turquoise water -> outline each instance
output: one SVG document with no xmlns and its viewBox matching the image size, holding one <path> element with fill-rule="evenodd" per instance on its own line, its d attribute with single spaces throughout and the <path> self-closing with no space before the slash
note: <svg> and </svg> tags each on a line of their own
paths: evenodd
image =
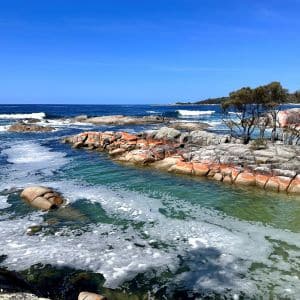
<svg viewBox="0 0 300 300">
<path fill-rule="evenodd" d="M 2 243 L 0 254 L 6 256 L 0 265 L 22 272 L 34 283 L 39 283 L 38 272 L 60 272 L 68 275 L 62 285 L 70 284 L 70 273 L 78 275 L 79 271 L 98 283 L 93 287 L 110 295 L 112 299 L 128 299 L 121 291 L 125 289 L 135 299 L 141 299 L 148 294 L 159 299 L 193 299 L 200 295 L 213 299 L 218 296 L 236 299 L 251 298 L 275 298 L 298 299 L 300 295 L 299 275 L 300 258 L 300 198 L 286 194 L 268 193 L 257 189 L 234 187 L 206 179 L 186 177 L 155 171 L 149 168 L 136 168 L 112 162 L 104 153 L 71 149 L 69 145 L 60 144 L 61 137 L 88 129 L 106 129 L 88 125 L 60 124 L 56 132 L 44 134 L 14 134 L 3 131 L 0 135 L 1 140 L 0 149 L 0 236 Z M 19 194 L 21 189 L 32 184 L 41 184 L 55 188 L 67 198 L 67 205 L 61 209 L 47 213 L 34 210 L 21 201 Z M 38 226 L 39 231 L 30 236 L 25 233 L 30 226 Z M 141 130 L 138 126 L 127 130 Z M 109 127 L 109 131 L 119 128 Z"/>
</svg>

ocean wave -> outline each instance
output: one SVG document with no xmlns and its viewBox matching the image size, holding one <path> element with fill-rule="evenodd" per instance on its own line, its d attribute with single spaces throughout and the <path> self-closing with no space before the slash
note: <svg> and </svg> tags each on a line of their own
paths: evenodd
<svg viewBox="0 0 300 300">
<path fill-rule="evenodd" d="M 146 111 L 146 113 L 153 114 L 161 114 L 161 112 L 150 110 L 148 111 Z"/>
<path fill-rule="evenodd" d="M 6 132 L 8 130 L 9 126 L 10 125 L 1 125 L 0 128 L 0 132 Z"/>
<path fill-rule="evenodd" d="M 47 115 L 43 112 L 38 112 L 40 113 L 35 113 L 17 114 L 0 114 L 0 119 L 37 119 L 41 120 L 45 118 L 46 116 Z"/>
<path fill-rule="evenodd" d="M 242 115 L 242 113 L 238 112 L 228 112 L 228 114 L 235 115 Z"/>
<path fill-rule="evenodd" d="M 193 110 L 177 110 L 178 114 L 182 116 L 197 116 L 206 115 L 210 115 L 215 113 L 215 111 L 209 110 L 205 111 Z"/>
</svg>

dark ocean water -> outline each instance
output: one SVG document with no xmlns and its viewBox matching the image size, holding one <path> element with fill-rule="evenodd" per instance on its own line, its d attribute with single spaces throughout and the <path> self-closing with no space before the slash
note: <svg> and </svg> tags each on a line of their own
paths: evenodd
<svg viewBox="0 0 300 300">
<path fill-rule="evenodd" d="M 67 274 L 66 268 L 89 272 L 98 278 L 96 288 L 103 289 L 114 299 L 142 299 L 142 294 L 156 295 L 156 299 L 178 299 L 180 294 L 194 298 L 198 295 L 204 295 L 213 299 L 218 295 L 229 298 L 275 298 L 298 299 L 300 295 L 300 234 L 300 201 L 295 197 L 282 194 L 274 194 L 254 189 L 232 187 L 205 179 L 198 179 L 125 166 L 112 162 L 105 154 L 73 149 L 59 141 L 62 137 L 86 130 L 120 130 L 135 131 L 144 130 L 146 126 L 99 126 L 71 123 L 65 118 L 85 114 L 89 116 L 118 114 L 127 115 L 143 115 L 156 114 L 175 117 L 184 120 L 207 122 L 213 126 L 211 130 L 222 131 L 220 108 L 216 106 L 173 106 L 47 105 L 1 105 L 0 112 L 0 254 L 6 256 L 1 265 L 10 269 L 20 271 L 34 282 L 38 282 L 34 275 L 50 266 Z M 33 184 L 40 184 L 52 187 L 63 193 L 69 205 L 56 211 L 45 213 L 34 210 L 21 201 L 18 190 Z M 7 126 L 25 115 L 29 117 L 40 118 L 42 124 L 49 124 L 57 128 L 55 132 L 19 134 L 7 132 Z M 26 233 L 27 227 L 40 225 L 43 229 L 30 237 Z M 124 289 L 138 298 L 129 298 L 116 292 Z"/>
</svg>

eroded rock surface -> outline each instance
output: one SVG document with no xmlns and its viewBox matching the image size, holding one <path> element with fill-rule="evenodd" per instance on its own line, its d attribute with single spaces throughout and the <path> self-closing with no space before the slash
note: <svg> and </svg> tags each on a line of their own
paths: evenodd
<svg viewBox="0 0 300 300">
<path fill-rule="evenodd" d="M 188 132 L 182 132 L 176 129 L 168 127 L 163 127 L 158 130 L 152 130 L 136 134 L 131 134 L 124 132 L 85 132 L 65 139 L 65 142 L 71 143 L 76 148 L 82 147 L 106 152 L 115 160 L 140 165 L 145 165 L 170 172 L 198 176 L 205 176 L 224 183 L 248 186 L 256 186 L 267 190 L 279 192 L 300 193 L 300 146 L 267 143 L 264 149 L 253 149 L 252 145 L 241 144 L 239 140 L 226 135 L 220 135 L 200 130 Z"/>
<path fill-rule="evenodd" d="M 36 208 L 44 210 L 48 210 L 54 208 L 56 208 L 62 205 L 64 201 L 61 195 L 58 193 L 49 188 L 45 187 L 37 186 L 31 186 L 33 187 L 28 187 L 23 190 L 21 194 L 21 198 L 27 202 L 27 203 Z"/>
<path fill-rule="evenodd" d="M 169 119 L 159 116 L 149 116 L 137 117 L 131 116 L 115 115 L 105 116 L 89 117 L 85 115 L 81 115 L 74 118 L 75 121 L 100 125 L 129 125 L 150 124 L 154 124 L 167 122 Z"/>
<path fill-rule="evenodd" d="M 291 108 L 293 109 L 284 110 L 279 112 L 278 115 L 278 121 L 280 126 L 282 127 L 286 127 L 292 125 L 296 125 L 300 126 L 300 108 Z"/>
<path fill-rule="evenodd" d="M 8 131 L 13 132 L 49 132 L 55 130 L 55 128 L 48 126 L 43 126 L 35 124 L 19 122 L 12 125 L 8 128 Z"/>
</svg>

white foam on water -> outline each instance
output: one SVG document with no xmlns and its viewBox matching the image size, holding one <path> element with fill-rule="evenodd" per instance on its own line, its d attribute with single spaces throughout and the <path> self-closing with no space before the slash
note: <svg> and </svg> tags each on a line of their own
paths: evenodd
<svg viewBox="0 0 300 300">
<path fill-rule="evenodd" d="M 19 165 L 29 165 L 32 167 L 36 167 L 40 169 L 43 168 L 51 167 L 53 162 L 57 166 L 57 160 L 64 159 L 65 153 L 53 152 L 49 151 L 49 148 L 41 146 L 37 143 L 33 142 L 23 142 L 7 149 L 3 150 L 2 153 L 7 156 L 7 161 L 14 164 Z"/>
<path fill-rule="evenodd" d="M 93 128 L 94 125 L 90 123 L 89 123 L 74 121 L 71 119 L 46 119 L 48 120 L 43 120 L 40 122 L 38 124 L 46 126 L 63 127 L 71 125 L 82 126 L 88 126 L 91 128 Z"/>
<path fill-rule="evenodd" d="M 300 244 L 299 234 L 254 223 L 239 220 L 208 209 L 186 203 L 179 203 L 175 198 L 166 205 L 159 199 L 154 199 L 138 193 L 123 190 L 117 191 L 101 186 L 89 186 L 70 181 L 44 183 L 62 192 L 70 203 L 84 198 L 100 204 L 110 216 L 135 223 L 141 221 L 144 225 L 139 229 L 130 226 L 126 229 L 114 225 L 100 224 L 91 226 L 90 231 L 79 235 L 74 232 L 65 230 L 49 236 L 40 235 L 29 237 L 25 235 L 26 228 L 31 224 L 30 216 L 22 219 L 2 221 L 0 237 L 4 245 L 0 252 L 9 255 L 4 264 L 13 269 L 21 270 L 39 262 L 57 265 L 63 264 L 102 273 L 106 279 L 106 286 L 113 288 L 143 272 L 154 269 L 158 272 L 168 270 L 175 272 L 182 260 L 189 270 L 175 276 L 174 283 L 194 291 L 206 289 L 221 292 L 231 289 L 235 293 L 242 291 L 249 295 L 265 295 L 270 285 L 274 285 L 274 291 L 281 296 L 292 296 L 300 294 L 300 280 L 293 270 L 299 269 L 300 263 L 298 259 Z M 189 216 L 184 219 L 169 218 L 160 212 L 161 208 L 169 211 L 179 206 Z M 291 246 L 284 249 L 282 257 L 275 251 L 280 243 Z M 165 247 L 157 249 L 152 246 L 153 242 L 164 243 Z M 251 271 L 250 267 L 255 263 L 264 266 Z M 139 248 L 136 243 L 145 245 Z M 149 237 L 144 240 L 143 235 Z"/>
<path fill-rule="evenodd" d="M 6 132 L 8 130 L 9 126 L 10 125 L 1 125 L 0 128 L 0 132 Z"/>
<path fill-rule="evenodd" d="M 106 224 L 102 224 L 90 228 L 91 232 L 86 232 L 80 235 L 76 235 L 66 231 L 47 236 L 43 235 L 29 237 L 25 235 L 26 229 L 33 224 L 42 224 L 42 218 L 39 219 L 30 216 L 22 219 L 18 219 L 13 221 L 2 221 L 1 242 L 6 245 L 0 250 L 0 254 L 5 253 L 9 256 L 5 261 L 5 265 L 12 269 L 19 270 L 29 267 L 37 262 L 46 263 L 50 263 L 56 265 L 67 265 L 79 268 L 90 270 L 104 274 L 107 279 L 107 286 L 116 287 L 125 280 L 132 279 L 136 274 L 145 272 L 149 268 L 160 268 L 161 265 L 172 262 L 171 256 L 163 255 L 160 250 L 133 246 L 133 241 L 142 244 L 143 240 L 137 236 L 135 232 L 130 228 L 124 232 L 112 225 Z"/>
<path fill-rule="evenodd" d="M 39 112 L 41 113 L 36 113 L 18 114 L 0 114 L 0 119 L 24 119 L 28 118 L 37 119 L 44 119 L 46 116 L 47 115 L 43 112 Z"/>
<path fill-rule="evenodd" d="M 8 201 L 7 196 L 0 196 L 0 210 L 3 209 L 7 208 L 11 206 L 12 205 L 7 202 L 7 199 Z"/>
<path fill-rule="evenodd" d="M 35 141 L 18 141 L 7 143 L 6 148 L 1 151 L 0 155 L 6 159 L 9 164 L 0 170 L 0 173 L 3 177 L 0 182 L 0 190 L 16 187 L 22 187 L 28 183 L 38 183 L 46 176 L 50 176 L 60 168 L 69 162 L 69 159 L 65 157 L 66 153 L 53 151 L 49 148 L 41 145 Z"/>
<path fill-rule="evenodd" d="M 88 232 L 79 233 L 69 229 L 63 228 L 54 235 L 46 235 L 42 233 L 32 236 L 26 236 L 26 230 L 30 225 L 43 223 L 42 213 L 38 212 L 21 218 L 0 220 L 0 254 L 8 255 L 4 265 L 17 270 L 25 269 L 36 263 L 49 263 L 55 265 L 66 265 L 102 273 L 106 279 L 106 286 L 114 288 L 141 273 L 154 269 L 160 272 L 171 270 L 175 274 L 182 261 L 189 270 L 174 276 L 173 283 L 190 290 L 196 291 L 205 289 L 221 292 L 231 289 L 235 293 L 242 291 L 249 295 L 266 295 L 270 285 L 274 286 L 274 291 L 281 296 L 292 297 L 300 294 L 300 280 L 293 270 L 298 270 L 300 266 L 299 258 L 300 238 L 298 234 L 254 223 L 239 220 L 208 209 L 181 201 L 171 197 L 159 199 L 153 198 L 134 192 L 109 188 L 102 186 L 92 186 L 79 182 L 65 180 L 59 181 L 46 180 L 48 176 L 70 161 L 63 152 L 54 151 L 33 141 L 12 142 L 1 152 L 10 164 L 6 170 L 0 170 L 1 179 L 0 190 L 12 187 L 23 187 L 36 183 L 54 188 L 61 192 L 69 203 L 84 199 L 100 204 L 110 217 L 127 220 L 131 225 L 141 223 L 143 227 L 130 226 L 125 229 L 111 224 L 99 224 L 91 225 Z M 188 216 L 184 219 L 170 218 L 160 212 L 162 208 L 167 211 L 180 210 Z M 276 251 L 280 243 L 285 243 L 284 256 Z M 155 242 L 166 245 L 158 249 L 152 246 Z M 254 263 L 263 266 L 253 270 L 249 269 Z M 0 198 L 0 204 L 6 205 L 7 197 Z"/>
<path fill-rule="evenodd" d="M 206 121 L 207 123 L 208 124 L 213 127 L 216 127 L 221 125 L 224 124 L 222 121 Z"/>
<path fill-rule="evenodd" d="M 235 115 L 242 115 L 242 113 L 238 112 L 228 112 L 228 114 Z"/>
<path fill-rule="evenodd" d="M 153 114 L 161 114 L 161 112 L 150 110 L 148 111 L 146 111 L 146 113 Z"/>
<path fill-rule="evenodd" d="M 176 111 L 180 114 L 178 115 L 185 116 L 196 116 L 207 115 L 211 115 L 215 113 L 215 111 L 209 110 L 205 111 L 193 110 L 178 110 Z"/>
</svg>

